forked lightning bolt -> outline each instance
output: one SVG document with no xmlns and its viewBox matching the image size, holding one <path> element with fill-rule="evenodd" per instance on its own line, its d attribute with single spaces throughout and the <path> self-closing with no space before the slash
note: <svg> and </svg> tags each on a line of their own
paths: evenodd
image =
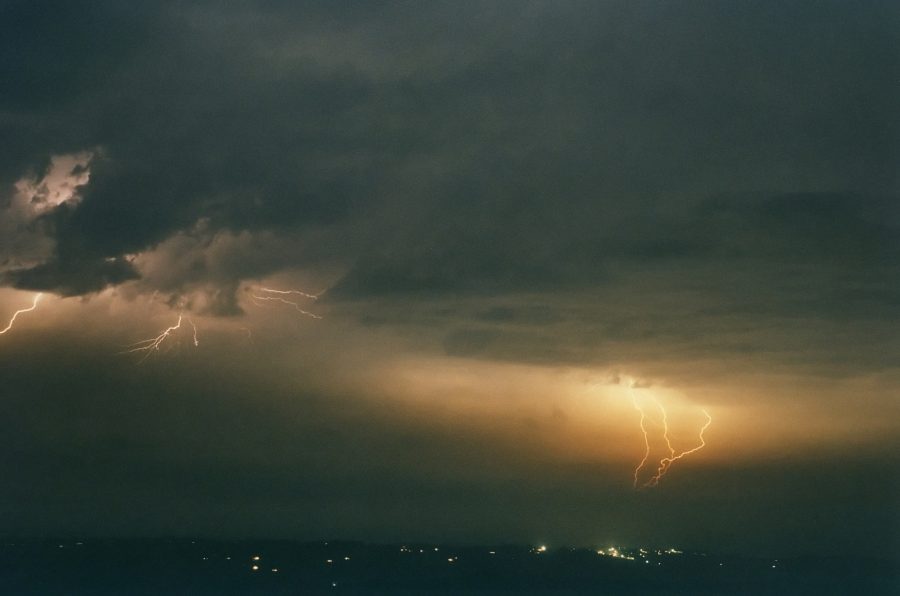
<svg viewBox="0 0 900 596">
<path fill-rule="evenodd" d="M 33 311 L 37 308 L 37 305 L 44 293 L 36 293 L 33 299 L 33 302 L 31 306 L 27 308 L 17 310 L 12 316 L 7 325 L 4 329 L 0 330 L 0 335 L 4 334 L 12 329 L 17 318 L 21 314 Z"/>
<path fill-rule="evenodd" d="M 264 301 L 277 302 L 288 305 L 293 306 L 295 310 L 306 316 L 317 319 L 322 319 L 321 316 L 303 309 L 298 302 L 285 298 L 286 295 L 294 295 L 311 300 L 316 300 L 318 295 L 311 294 L 298 290 L 280 290 L 268 288 L 259 288 L 259 293 L 251 295 L 252 300 L 258 304 L 258 301 Z M 269 295 L 261 295 L 263 294 L 271 294 Z"/>
<path fill-rule="evenodd" d="M 665 407 L 655 398 L 651 398 L 660 413 L 660 424 L 665 445 L 668 454 L 660 459 L 655 474 L 640 487 L 651 488 L 658 486 L 660 480 L 668 471 L 674 462 L 700 450 L 706 446 L 704 434 L 713 421 L 706 409 L 701 410 L 707 419 L 699 433 L 699 444 L 693 448 L 676 453 L 669 436 L 668 416 Z M 632 389 L 629 388 L 633 406 L 640 414 L 640 420 L 639 424 L 644 441 L 644 457 L 633 472 L 633 487 L 638 489 L 640 473 L 644 468 L 649 458 L 651 451 L 649 436 L 646 426 L 646 413 L 639 403 Z"/>
<path fill-rule="evenodd" d="M 177 322 L 164 330 L 157 336 L 131 344 L 130 348 L 121 353 L 127 353 L 146 352 L 146 355 L 141 359 L 141 363 L 148 358 L 154 353 L 159 351 L 161 345 L 175 332 L 180 329 L 184 318 L 183 315 L 179 314 Z M 189 324 L 193 327 L 193 342 L 195 346 L 199 345 L 197 329 L 192 320 L 188 319 Z"/>
<path fill-rule="evenodd" d="M 704 436 L 705 432 L 712 422 L 712 418 L 706 410 L 701 409 L 707 420 L 705 424 L 701 427 L 699 434 L 700 444 L 691 449 L 686 450 L 676 455 L 668 441 L 668 437 L 666 437 L 668 447 L 670 451 L 670 455 L 660 460 L 660 463 L 656 473 L 644 486 L 651 487 L 657 486 L 660 480 L 667 472 L 673 463 L 678 460 L 703 448 L 706 444 Z M 668 429 L 666 425 L 666 435 Z"/>
</svg>

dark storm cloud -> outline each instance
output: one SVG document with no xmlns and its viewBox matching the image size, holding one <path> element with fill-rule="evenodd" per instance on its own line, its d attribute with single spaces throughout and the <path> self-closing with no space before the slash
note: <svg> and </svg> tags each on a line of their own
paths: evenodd
<svg viewBox="0 0 900 596">
<path fill-rule="evenodd" d="M 622 249 L 614 239 L 625 213 L 643 218 L 630 233 L 666 234 L 673 202 L 697 201 L 719 191 L 852 191 L 865 195 L 895 192 L 896 123 L 894 77 L 898 57 L 891 51 L 896 12 L 889 4 L 873 4 L 862 10 L 838 3 L 760 9 L 712 4 L 670 8 L 655 4 L 436 4 L 411 10 L 403 4 L 375 3 L 348 9 L 324 3 L 155 4 L 132 7 L 99 3 L 86 7 L 18 2 L 4 8 L 4 78 L 14 82 L 0 98 L 4 134 L 3 179 L 8 184 L 55 153 L 99 149 L 78 208 L 55 229 L 55 264 L 44 268 L 72 276 L 80 259 L 95 261 L 145 250 L 207 217 L 214 230 L 275 230 L 291 236 L 357 217 L 373 218 L 340 257 L 357 264 L 334 296 L 405 290 L 425 293 L 565 283 L 572 279 L 604 281 L 603 258 Z M 667 255 L 692 250 L 691 244 L 659 239 L 644 249 Z"/>
<path fill-rule="evenodd" d="M 21 30 L 12 39 L 18 51 L 10 54 L 4 68 L 14 71 L 21 86 L 2 98 L 7 136 L 13 139 L 4 179 L 8 185 L 50 154 L 97 148 L 90 166 L 92 182 L 82 190 L 79 205 L 56 219 L 53 232 L 56 245 L 53 265 L 15 275 L 21 286 L 38 275 L 43 281 L 52 270 L 69 277 L 89 273 L 78 262 L 117 257 L 147 249 L 206 217 L 218 229 L 279 229 L 297 233 L 297 226 L 321 225 L 345 218 L 353 202 L 361 200 L 377 177 L 372 171 L 374 158 L 365 151 L 375 140 L 366 135 L 359 115 L 348 114 L 371 93 L 366 82 L 352 73 L 316 72 L 300 66 L 287 72 L 271 72 L 264 62 L 204 30 L 202 8 L 196 23 L 174 5 L 162 4 L 148 26 L 139 11 L 109 7 L 109 17 L 101 5 L 79 14 L 21 3 L 8 9 L 7 27 L 23 28 L 33 22 L 37 38 L 20 43 Z M 29 78 L 23 71 L 41 71 L 33 62 L 44 60 L 67 74 L 65 82 Z M 103 284 L 97 279 L 83 284 L 90 291 Z M 120 51 L 123 36 L 133 45 Z"/>
<path fill-rule="evenodd" d="M 459 74 L 453 95 L 468 136 L 446 135 L 443 140 L 456 149 L 456 162 L 429 187 L 428 207 L 402 216 L 414 220 L 361 260 L 331 295 L 353 297 L 412 293 L 420 297 L 474 292 L 491 295 L 503 291 L 548 291 L 562 287 L 608 284 L 616 262 L 639 268 L 674 268 L 693 258 L 684 275 L 712 282 L 717 275 L 754 260 L 758 282 L 786 259 L 796 263 L 805 252 L 814 275 L 855 266 L 871 280 L 895 250 L 897 215 L 880 225 L 861 223 L 854 202 L 870 213 L 885 212 L 897 202 L 894 159 L 897 155 L 895 89 L 885 85 L 880 72 L 897 72 L 897 57 L 890 49 L 893 35 L 881 26 L 897 18 L 887 5 L 847 15 L 836 5 L 754 12 L 731 6 L 662 9 L 639 6 L 602 15 L 587 8 L 576 24 L 565 9 L 549 17 L 538 32 L 527 18 L 513 19 L 506 53 L 472 65 Z M 875 264 L 839 254 L 842 249 L 883 252 Z M 822 224 L 831 219 L 838 236 L 830 241 Z M 792 206 L 766 215 L 765 210 L 780 203 Z M 841 39 L 835 46 L 822 43 L 819 39 Z"/>
<path fill-rule="evenodd" d="M 514 262 L 504 269 L 509 278 L 483 274 L 469 243 L 437 242 L 433 248 L 395 259 L 382 257 L 365 275 L 347 277 L 334 292 L 350 291 L 349 281 L 356 280 L 356 294 L 398 304 L 393 308 L 381 307 L 381 322 L 418 329 L 449 355 L 544 363 L 614 363 L 618 360 L 724 359 L 761 370 L 804 369 L 821 374 L 857 374 L 896 367 L 899 345 L 884 323 L 900 317 L 900 231 L 894 198 L 845 193 L 725 194 L 670 210 L 666 215 L 630 213 L 609 229 L 577 237 L 578 230 L 552 226 L 543 233 L 525 234 L 518 255 L 552 254 L 552 277 L 515 275 Z M 411 310 L 406 308 L 411 292 L 418 306 Z M 364 317 L 371 322 L 374 316 L 370 305 Z"/>
<path fill-rule="evenodd" d="M 102 290 L 107 287 L 117 285 L 125 281 L 136 279 L 138 275 L 130 263 L 122 258 L 111 258 L 100 260 L 88 260 L 81 258 L 74 260 L 51 260 L 28 269 L 18 269 L 8 272 L 0 278 L 13 287 L 34 290 L 50 291 L 63 296 L 81 295 Z"/>
</svg>

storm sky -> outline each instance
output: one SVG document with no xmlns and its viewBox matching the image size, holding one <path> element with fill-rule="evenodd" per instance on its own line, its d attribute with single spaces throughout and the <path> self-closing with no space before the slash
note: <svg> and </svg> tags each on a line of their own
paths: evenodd
<svg viewBox="0 0 900 596">
<path fill-rule="evenodd" d="M 281 537 L 676 546 L 723 552 L 900 554 L 900 161 L 900 10 L 895 2 L 152 2 L 13 2 L 0 5 L 0 325 L 43 295 L 0 339 L 0 535 Z M 657 404 L 666 410 L 675 448 L 692 448 L 708 411 L 706 447 L 676 462 L 656 487 L 633 488 L 633 471 L 645 454 L 638 408 L 645 412 L 653 466 L 665 454 Z M 182 321 L 155 351 L 127 352 L 134 343 L 155 336 Z M 264 288 L 316 294 L 273 294 Z"/>
</svg>

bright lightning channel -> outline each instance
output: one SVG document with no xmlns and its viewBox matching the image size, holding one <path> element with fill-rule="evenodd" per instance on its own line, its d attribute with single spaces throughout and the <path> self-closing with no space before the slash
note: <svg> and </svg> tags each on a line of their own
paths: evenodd
<svg viewBox="0 0 900 596">
<path fill-rule="evenodd" d="M 36 293 L 31 306 L 27 308 L 17 310 L 12 316 L 7 325 L 4 329 L 0 330 L 0 335 L 4 334 L 12 329 L 17 318 L 21 314 L 33 311 L 37 308 L 38 303 L 42 297 L 44 293 Z"/>
<path fill-rule="evenodd" d="M 313 300 L 317 300 L 321 294 L 312 294 L 302 291 L 293 289 L 287 290 L 281 290 L 269 288 L 261 287 L 260 291 L 274 294 L 289 295 L 296 295 Z"/>
<path fill-rule="evenodd" d="M 199 345 L 198 335 L 198 331 L 196 326 L 193 321 L 189 317 L 188 321 L 191 326 L 193 330 L 193 343 L 195 347 L 198 347 Z"/>
<path fill-rule="evenodd" d="M 706 446 L 704 434 L 712 422 L 712 418 L 706 409 L 701 409 L 706 418 L 706 423 L 700 428 L 699 437 L 700 443 L 696 446 L 690 449 L 676 455 L 669 444 L 670 456 L 662 459 L 656 473 L 644 486 L 649 487 L 653 487 L 657 486 L 661 478 L 666 474 L 673 463 L 682 458 L 698 451 Z"/>
<path fill-rule="evenodd" d="M 663 431 L 663 436 L 669 455 L 661 459 L 656 474 L 643 486 L 657 486 L 660 477 L 665 473 L 665 471 L 668 466 L 667 461 L 674 457 L 675 451 L 671 443 L 669 436 L 669 429 L 667 412 L 659 400 L 654 397 L 650 397 L 661 413 L 661 424 Z"/>
<path fill-rule="evenodd" d="M 159 351 L 161 346 L 172 334 L 180 329 L 184 318 L 183 314 L 179 314 L 177 321 L 175 324 L 165 329 L 155 337 L 140 341 L 130 345 L 130 349 L 126 350 L 121 353 L 129 353 L 146 352 L 145 356 L 141 359 L 141 363 L 148 358 L 154 353 Z M 195 346 L 199 346 L 198 334 L 197 327 L 189 317 L 187 322 L 193 327 L 193 342 Z"/>
<path fill-rule="evenodd" d="M 660 459 L 656 471 L 652 477 L 640 486 L 642 488 L 655 488 L 668 471 L 674 462 L 700 450 L 706 446 L 704 434 L 713 421 L 707 410 L 701 410 L 706 418 L 706 422 L 699 431 L 699 444 L 693 448 L 676 453 L 669 436 L 668 416 L 665 408 L 660 401 L 655 398 L 651 398 L 660 413 L 662 432 L 668 455 Z M 639 480 L 640 473 L 646 465 L 651 452 L 649 436 L 646 426 L 646 413 L 639 403 L 632 388 L 629 388 L 633 406 L 640 414 L 640 420 L 639 424 L 644 441 L 644 456 L 633 472 L 633 485 L 635 489 L 639 488 Z"/>
<path fill-rule="evenodd" d="M 295 310 L 306 316 L 317 319 L 322 319 L 322 316 L 316 314 L 303 309 L 298 302 L 286 298 L 283 296 L 292 295 L 296 295 L 309 300 L 317 300 L 319 296 L 298 290 L 281 290 L 263 287 L 259 289 L 259 293 L 251 295 L 252 300 L 258 304 L 258 301 L 264 301 L 277 302 L 288 305 L 293 306 Z M 261 295 L 263 294 L 275 294 L 273 295 Z"/>
<path fill-rule="evenodd" d="M 634 393 L 633 388 L 629 387 L 629 392 L 632 399 L 632 403 L 634 407 L 640 414 L 640 427 L 644 441 L 645 449 L 643 458 L 640 463 L 635 469 L 633 475 L 633 487 L 638 489 L 639 474 L 645 465 L 649 457 L 651 449 L 650 446 L 648 433 L 645 426 L 645 420 L 646 418 L 644 410 L 638 404 L 637 399 Z"/>
</svg>

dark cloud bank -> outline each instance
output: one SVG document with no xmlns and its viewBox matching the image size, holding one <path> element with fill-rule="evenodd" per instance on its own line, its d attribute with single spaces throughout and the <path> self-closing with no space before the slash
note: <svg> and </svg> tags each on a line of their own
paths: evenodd
<svg viewBox="0 0 900 596">
<path fill-rule="evenodd" d="M 42 168 L 52 154 L 97 150 L 81 203 L 46 216 L 56 247 L 50 263 L 7 277 L 15 286 L 80 294 L 129 279 L 120 262 L 110 268 L 96 263 L 147 249 L 206 218 L 215 230 L 274 230 L 290 235 L 352 219 L 373 220 L 339 255 L 355 266 L 340 286 L 347 294 L 512 287 L 601 281 L 608 260 L 633 258 L 637 267 L 675 258 L 758 257 L 766 268 L 804 248 L 814 265 L 833 268 L 875 255 L 878 267 L 895 254 L 896 184 L 896 11 L 887 3 L 857 8 L 838 3 L 757 8 L 697 4 L 678 8 L 651 3 L 593 6 L 586 4 L 437 4 L 428 8 L 381 2 L 348 9 L 324 3 L 233 5 L 163 3 L 138 7 L 12 2 L 4 9 L 3 118 L 5 145 L 0 175 L 6 185 Z M 778 244 L 768 243 L 774 225 Z"/>
</svg>

